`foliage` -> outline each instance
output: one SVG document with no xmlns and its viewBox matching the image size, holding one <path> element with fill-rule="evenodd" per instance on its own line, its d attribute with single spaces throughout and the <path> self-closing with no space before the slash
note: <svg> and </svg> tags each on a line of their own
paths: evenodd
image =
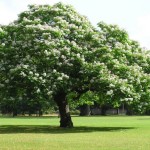
<svg viewBox="0 0 150 150">
<path fill-rule="evenodd" d="M 96 93 L 94 94 L 99 97 L 97 100 L 102 100 L 106 103 L 110 103 L 117 107 L 123 103 L 127 103 L 133 106 L 136 111 L 144 111 L 146 107 L 150 104 L 150 77 L 149 73 L 150 55 L 141 49 L 137 42 L 130 40 L 126 32 L 115 25 L 108 25 L 102 22 L 98 23 L 98 30 L 93 27 L 86 17 L 79 15 L 71 6 L 58 3 L 52 6 L 46 5 L 30 5 L 29 10 L 20 14 L 18 20 L 15 21 L 7 26 L 1 26 L 0 31 L 0 91 L 1 103 L 6 102 L 13 105 L 14 104 L 22 103 L 25 101 L 32 104 L 37 102 L 41 105 L 45 103 L 51 104 L 54 96 L 61 91 L 67 94 L 73 92 L 83 96 L 81 98 L 81 104 L 85 98 L 83 94 L 87 95 L 87 91 Z"/>
</svg>

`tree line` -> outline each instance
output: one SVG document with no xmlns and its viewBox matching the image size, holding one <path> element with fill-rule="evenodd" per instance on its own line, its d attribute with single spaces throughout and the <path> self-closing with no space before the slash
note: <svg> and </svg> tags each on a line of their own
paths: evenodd
<svg viewBox="0 0 150 150">
<path fill-rule="evenodd" d="M 127 32 L 116 25 L 109 25 L 103 22 L 99 22 L 96 29 L 86 17 L 79 14 L 76 11 L 71 5 L 65 5 L 61 3 L 58 3 L 52 6 L 48 5 L 30 5 L 28 10 L 21 13 L 16 21 L 5 26 L 0 26 L 0 108 L 14 113 L 20 110 L 23 112 L 27 110 L 31 112 L 47 109 L 55 102 L 59 110 L 60 116 L 60 127 L 72 127 L 73 125 L 68 107 L 68 103 L 72 104 L 85 103 L 86 100 L 90 103 L 96 102 L 100 104 L 108 104 L 114 107 L 120 107 L 123 103 L 129 106 L 134 112 L 143 113 L 149 109 L 150 105 L 150 53 L 141 48 L 139 43 L 129 38 Z"/>
</svg>

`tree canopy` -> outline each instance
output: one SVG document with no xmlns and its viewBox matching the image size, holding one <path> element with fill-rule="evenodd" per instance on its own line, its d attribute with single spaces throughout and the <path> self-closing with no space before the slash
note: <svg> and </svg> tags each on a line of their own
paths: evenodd
<svg viewBox="0 0 150 150">
<path fill-rule="evenodd" d="M 21 13 L 16 21 L 6 26 L 0 26 L 0 91 L 1 103 L 6 101 L 15 107 L 17 103 L 22 103 L 26 101 L 31 102 L 33 101 L 41 104 L 50 103 L 54 100 L 59 107 L 61 118 L 61 127 L 70 126 L 73 124 L 65 123 L 69 118 L 71 123 L 70 113 L 66 111 L 67 100 L 66 99 L 67 94 L 71 92 L 76 92 L 78 96 L 89 91 L 95 92 L 99 97 L 105 101 L 114 105 L 119 105 L 122 103 L 127 103 L 129 104 L 138 111 L 143 111 L 150 103 L 150 55 L 141 48 L 137 42 L 130 39 L 127 32 L 114 25 L 108 25 L 102 22 L 98 23 L 98 28 L 93 27 L 86 17 L 82 16 L 75 11 L 73 7 L 69 5 L 65 5 L 61 3 L 58 3 L 52 6 L 46 5 L 30 5 L 28 10 Z"/>
</svg>

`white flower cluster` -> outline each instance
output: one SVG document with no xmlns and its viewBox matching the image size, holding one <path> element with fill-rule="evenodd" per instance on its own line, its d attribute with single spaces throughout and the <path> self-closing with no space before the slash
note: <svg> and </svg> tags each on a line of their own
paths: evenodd
<svg viewBox="0 0 150 150">
<path fill-rule="evenodd" d="M 112 99 L 116 96 L 120 97 L 121 101 L 128 102 L 133 102 L 140 99 L 142 94 L 148 95 L 148 91 L 150 83 L 149 67 L 149 63 L 150 58 L 148 54 L 140 52 L 141 50 L 136 42 L 129 40 L 125 31 L 121 30 L 116 26 L 99 23 L 100 30 L 98 31 L 92 26 L 86 18 L 77 14 L 71 6 L 67 6 L 59 3 L 51 7 L 47 5 L 43 6 L 31 5 L 29 11 L 24 12 L 25 15 L 20 15 L 20 18 L 15 22 L 8 26 L 7 36 L 5 36 L 0 44 L 4 52 L 0 66 L 0 76 L 3 80 L 0 84 L 0 88 L 6 88 L 6 91 L 9 91 L 10 86 L 16 86 L 16 89 L 23 90 L 19 93 L 26 93 L 24 89 L 20 88 L 19 85 L 30 84 L 25 86 L 25 88 L 31 85 L 34 87 L 34 91 L 37 95 L 37 97 L 45 94 L 50 97 L 57 92 L 57 90 L 62 89 L 66 92 L 71 90 L 75 87 L 82 89 L 91 87 L 95 90 L 101 92 L 101 89 L 105 89 L 105 94 Z M 3 29 L 0 26 L 0 34 L 4 33 Z M 23 80 L 19 80 L 21 76 Z M 16 83 L 12 85 L 11 83 Z"/>
<path fill-rule="evenodd" d="M 106 95 L 110 95 L 109 96 L 113 95 L 113 90 L 109 90 L 111 91 L 107 91 Z"/>
<path fill-rule="evenodd" d="M 133 100 L 133 98 L 123 98 L 125 99 L 120 99 L 120 101 L 126 102 L 124 101 L 128 102 L 132 102 Z"/>
</svg>

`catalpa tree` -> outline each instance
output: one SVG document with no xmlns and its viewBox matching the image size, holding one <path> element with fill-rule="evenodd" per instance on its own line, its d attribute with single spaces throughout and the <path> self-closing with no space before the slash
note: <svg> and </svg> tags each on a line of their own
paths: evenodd
<svg viewBox="0 0 150 150">
<path fill-rule="evenodd" d="M 1 26 L 0 33 L 0 55 L 1 59 L 0 74 L 0 81 L 1 101 L 8 101 L 8 103 L 15 107 L 16 104 L 21 101 L 29 101 L 46 102 L 54 100 L 58 106 L 60 114 L 60 127 L 72 127 L 73 125 L 69 111 L 68 103 L 66 98 L 69 92 L 76 92 L 78 96 L 88 91 L 93 91 L 106 101 L 113 103 L 114 105 L 118 105 L 124 101 L 133 105 L 140 109 L 149 104 L 149 95 L 147 94 L 149 89 L 149 76 L 138 63 L 134 63 L 132 58 L 128 57 L 133 57 L 135 53 L 142 54 L 140 49 L 135 42 L 129 40 L 126 33 L 116 27 L 109 26 L 99 22 L 100 30 L 94 28 L 86 17 L 79 15 L 71 6 L 58 3 L 52 6 L 46 5 L 30 5 L 29 10 L 20 14 L 18 20 L 15 21 L 7 26 Z M 146 99 L 141 99 L 142 92 L 145 95 Z"/>
</svg>

